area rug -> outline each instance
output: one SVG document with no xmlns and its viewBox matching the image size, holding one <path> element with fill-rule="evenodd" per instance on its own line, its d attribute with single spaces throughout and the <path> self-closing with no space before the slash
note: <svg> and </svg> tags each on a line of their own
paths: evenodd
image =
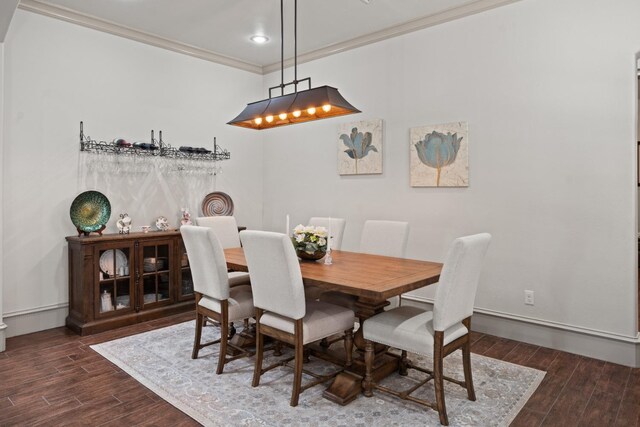
<svg viewBox="0 0 640 427">
<path fill-rule="evenodd" d="M 347 406 L 340 406 L 321 397 L 326 385 L 318 385 L 302 393 L 297 408 L 289 406 L 294 371 L 288 367 L 279 367 L 263 375 L 259 387 L 251 388 L 254 358 L 242 358 L 227 364 L 222 375 L 215 375 L 218 351 L 218 345 L 202 348 L 198 359 L 191 360 L 194 321 L 172 326 L 91 346 L 96 351 L 171 404 L 202 424 L 208 426 L 387 426 L 391 425 L 412 426 L 440 426 L 438 415 L 433 410 L 374 391 L 372 398 L 361 396 Z M 455 384 L 445 382 L 446 403 L 450 426 L 508 426 L 541 382 L 545 372 L 473 354 L 472 366 L 477 400 L 473 402 L 466 400 L 466 390 Z M 445 375 L 457 378 L 463 378 L 461 354 L 455 353 L 445 358 Z M 393 374 L 382 383 L 396 388 L 407 388 L 417 377 L 418 371 L 411 370 L 409 378 Z M 313 358 L 304 368 L 319 373 L 328 373 L 336 370 L 334 365 Z M 432 382 L 417 391 L 414 395 L 435 401 Z M 204 327 L 203 338 L 208 341 L 217 338 L 219 334 L 218 327 Z M 428 358 L 411 354 L 410 359 L 421 366 L 430 367 L 433 362 Z M 270 352 L 265 354 L 264 366 L 269 365 L 275 358 Z M 312 378 L 305 375 L 302 384 Z M 282 358 L 291 354 L 284 350 Z"/>
</svg>

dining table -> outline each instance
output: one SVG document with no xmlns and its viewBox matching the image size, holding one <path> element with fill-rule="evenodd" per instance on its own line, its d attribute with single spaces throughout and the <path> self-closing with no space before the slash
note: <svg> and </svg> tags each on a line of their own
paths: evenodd
<svg viewBox="0 0 640 427">
<path fill-rule="evenodd" d="M 324 291 L 335 291 L 355 297 L 355 313 L 360 325 L 368 318 L 382 312 L 389 303 L 388 299 L 438 282 L 442 267 L 441 263 L 428 261 L 391 257 L 332 249 L 331 254 L 333 262 L 327 265 L 322 261 L 300 261 L 300 268 L 304 285 L 317 287 Z M 358 328 L 354 336 L 355 352 L 352 365 L 339 374 L 323 394 L 325 398 L 345 406 L 360 394 L 365 370 L 364 355 L 365 341 L 362 334 L 362 328 Z M 399 369 L 399 358 L 387 352 L 388 348 L 384 346 L 377 346 L 374 361 L 373 379 L 377 382 Z M 238 271 L 249 271 L 242 247 L 224 249 L 228 269 Z M 344 360 L 344 350 L 315 346 L 311 348 L 313 355 L 337 363 Z"/>
</svg>

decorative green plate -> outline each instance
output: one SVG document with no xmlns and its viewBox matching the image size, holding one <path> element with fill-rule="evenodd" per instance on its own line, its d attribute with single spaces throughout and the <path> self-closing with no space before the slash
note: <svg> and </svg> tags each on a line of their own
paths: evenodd
<svg viewBox="0 0 640 427">
<path fill-rule="evenodd" d="M 70 207 L 70 216 L 73 223 L 78 230 L 86 233 L 99 231 L 106 225 L 110 217 L 111 211 L 111 206 L 109 201 L 105 195 L 97 191 L 85 191 L 76 197 Z"/>
</svg>

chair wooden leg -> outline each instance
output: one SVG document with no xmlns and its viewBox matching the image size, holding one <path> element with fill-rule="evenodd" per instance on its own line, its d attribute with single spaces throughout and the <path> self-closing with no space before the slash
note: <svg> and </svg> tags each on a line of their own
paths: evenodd
<svg viewBox="0 0 640 427">
<path fill-rule="evenodd" d="M 220 375 L 223 371 L 226 359 L 227 349 L 227 344 L 229 337 L 226 332 L 228 329 L 229 324 L 228 319 L 228 300 L 223 300 L 225 301 L 221 301 L 222 310 L 221 317 L 221 333 L 220 342 L 218 363 L 217 367 L 216 374 Z"/>
<path fill-rule="evenodd" d="M 297 319 L 295 326 L 295 358 L 294 377 L 292 393 L 290 404 L 293 407 L 297 406 L 301 389 L 302 374 L 304 350 L 303 347 L 303 336 L 302 319 Z"/>
<path fill-rule="evenodd" d="M 463 364 L 465 383 L 469 401 L 475 401 L 476 399 L 472 376 L 470 356 L 470 342 L 467 342 L 462 348 Z"/>
<path fill-rule="evenodd" d="M 443 364 L 444 354 L 443 336 L 444 332 L 440 331 L 436 331 L 434 339 L 434 363 L 433 369 L 434 375 L 434 382 L 436 399 L 436 403 L 439 415 L 441 425 L 448 425 L 448 419 L 446 411 L 444 392 Z"/>
<path fill-rule="evenodd" d="M 205 318 L 202 314 L 199 313 L 196 308 L 196 315 L 195 334 L 194 343 L 192 353 L 192 359 L 197 359 L 200 347 L 202 330 Z"/>
<path fill-rule="evenodd" d="M 262 314 L 262 309 L 256 309 L 256 351 L 255 358 L 256 356 L 252 386 L 253 387 L 257 387 L 259 384 L 261 373 L 262 368 L 263 350 L 264 340 L 263 336 L 260 331 L 260 318 Z"/>
<path fill-rule="evenodd" d="M 353 329 L 352 329 L 345 331 L 344 345 L 345 351 L 345 366 L 349 368 L 352 364 L 353 342 Z"/>
<path fill-rule="evenodd" d="M 471 366 L 470 353 L 470 325 L 471 317 L 463 320 L 463 324 L 464 324 L 468 331 L 467 339 L 465 343 L 462 348 L 462 356 L 465 384 L 467 391 L 469 401 L 475 401 L 476 397 L 473 383 Z"/>
<path fill-rule="evenodd" d="M 374 344 L 371 340 L 366 340 L 365 343 L 365 355 L 364 355 L 366 371 L 364 380 L 362 384 L 363 392 L 366 397 L 370 397 L 373 395 L 372 391 L 373 387 L 372 376 L 372 372 L 374 356 Z"/>
</svg>

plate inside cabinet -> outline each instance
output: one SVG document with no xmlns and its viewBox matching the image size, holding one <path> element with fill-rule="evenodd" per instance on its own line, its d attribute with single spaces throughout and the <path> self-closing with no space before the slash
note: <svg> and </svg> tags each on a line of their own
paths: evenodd
<svg viewBox="0 0 640 427">
<path fill-rule="evenodd" d="M 111 249 L 104 252 L 100 257 L 99 264 L 102 271 L 110 276 L 115 276 L 115 272 L 120 271 L 120 267 L 128 267 L 128 261 L 127 257 L 125 253 L 119 249 L 111 250 Z M 114 252 L 115 254 L 115 271 L 114 268 Z"/>
</svg>

